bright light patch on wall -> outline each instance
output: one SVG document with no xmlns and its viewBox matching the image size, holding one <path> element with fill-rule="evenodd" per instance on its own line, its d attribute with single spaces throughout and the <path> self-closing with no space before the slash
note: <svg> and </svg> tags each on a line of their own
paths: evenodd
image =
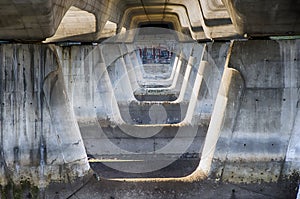
<svg viewBox="0 0 300 199">
<path fill-rule="evenodd" d="M 116 35 L 117 24 L 113 22 L 109 21 L 107 21 L 101 33 L 101 38 L 106 38 L 111 37 Z"/>
<path fill-rule="evenodd" d="M 94 15 L 93 14 L 86 11 L 80 9 L 76 7 L 72 6 L 66 13 L 59 26 L 55 34 L 55 35 L 50 38 L 47 39 L 46 42 L 50 42 L 68 40 L 75 40 L 76 36 L 79 37 L 88 39 L 89 38 L 93 36 L 90 34 L 96 32 L 96 19 Z"/>
<path fill-rule="evenodd" d="M 121 28 L 121 33 L 125 33 L 127 29 L 124 27 Z"/>
</svg>

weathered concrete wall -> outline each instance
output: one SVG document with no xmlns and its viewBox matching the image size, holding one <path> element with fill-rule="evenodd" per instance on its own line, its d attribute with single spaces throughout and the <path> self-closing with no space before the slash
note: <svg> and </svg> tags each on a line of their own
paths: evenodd
<svg viewBox="0 0 300 199">
<path fill-rule="evenodd" d="M 38 186 L 44 187 L 50 180 L 65 180 L 69 177 L 77 177 L 84 174 L 89 168 L 85 150 L 96 158 L 130 160 L 144 160 L 143 164 L 136 162 L 107 162 L 106 165 L 120 171 L 113 177 L 146 177 L 138 174 L 130 176 L 127 172 L 143 172 L 164 166 L 177 159 L 187 161 L 189 165 L 178 162 L 170 167 L 175 171 L 195 168 L 195 173 L 187 172 L 176 175 L 169 168 L 167 176 L 177 177 L 151 180 L 139 179 L 127 179 L 123 182 L 104 180 L 100 182 L 92 178 L 85 178 L 75 184 L 54 184 L 45 191 L 48 197 L 90 197 L 99 190 L 106 197 L 117 197 L 125 194 L 124 198 L 172 198 L 176 197 L 197 198 L 210 198 L 218 196 L 242 198 L 250 196 L 255 198 L 294 197 L 299 177 L 298 106 L 299 96 L 299 40 L 273 41 L 236 41 L 231 44 L 222 42 L 209 44 L 189 55 L 201 61 L 189 62 L 197 64 L 187 81 L 194 85 L 184 91 L 192 93 L 188 101 L 186 114 L 180 124 L 132 125 L 123 121 L 118 102 L 138 101 L 133 97 L 133 89 L 140 85 L 131 80 L 138 79 L 135 72 L 122 82 L 126 95 L 119 99 L 113 86 L 120 78 L 126 70 L 131 58 L 126 61 L 126 53 L 122 56 L 103 57 L 103 49 L 98 46 L 55 47 L 55 52 L 45 45 L 2 45 L 0 49 L 1 67 L 0 73 L 1 97 L 1 166 L 0 174 L 1 184 L 16 183 L 26 179 Z M 112 172 L 104 169 L 95 163 L 95 172 L 102 176 L 110 177 Z M 109 75 L 105 59 L 111 64 L 116 64 L 113 75 Z M 118 46 L 109 50 L 119 52 L 122 47 Z M 146 102 L 157 105 L 163 102 Z M 163 113 L 158 108 L 159 117 Z M 162 173 L 152 173 L 155 177 Z"/>
<path fill-rule="evenodd" d="M 57 58 L 51 49 L 44 45 L 24 45 L 12 44 L 12 45 L 0 45 L 0 63 L 1 67 L 0 72 L 0 89 L 1 113 L 0 117 L 1 125 L 1 143 L 0 147 L 1 155 L 0 184 L 4 185 L 8 183 L 18 183 L 22 181 L 29 181 L 36 186 L 43 187 L 52 180 L 65 180 L 85 174 L 89 168 L 85 151 L 77 123 L 74 117 L 73 109 L 70 105 L 68 98 L 64 93 L 66 92 L 61 69 L 57 62 Z"/>
<path fill-rule="evenodd" d="M 168 125 L 163 125 L 155 117 L 162 117 L 160 113 L 161 109 L 153 109 L 152 125 L 144 126 L 132 126 L 123 116 L 130 117 L 133 115 L 126 116 L 126 111 L 119 110 L 127 105 L 128 112 L 139 112 L 134 110 L 130 106 L 131 102 L 135 102 L 141 106 L 146 107 L 146 103 L 150 106 L 156 105 L 161 107 L 165 102 L 161 101 L 157 102 L 146 102 L 144 106 L 134 98 L 130 80 L 128 76 L 128 72 L 123 59 L 115 54 L 121 51 L 115 47 L 116 53 L 111 53 L 118 61 L 114 61 L 108 57 L 108 63 L 112 63 L 113 67 L 104 65 L 101 50 L 103 48 L 95 47 L 73 47 L 69 48 L 64 48 L 61 54 L 63 62 L 63 69 L 68 90 L 75 112 L 88 153 L 99 158 L 106 158 L 113 157 L 118 159 L 126 157 L 137 158 L 148 158 L 154 155 L 159 158 L 159 162 L 169 161 L 179 156 L 184 153 L 198 154 L 205 136 L 208 115 L 200 116 L 203 110 L 202 100 L 208 97 L 214 97 L 207 94 L 203 96 L 208 86 L 204 83 L 210 76 L 210 69 L 203 69 L 213 67 L 206 64 L 200 64 L 202 57 L 198 54 L 194 54 L 198 61 L 191 63 L 194 76 L 188 91 L 190 97 L 185 103 L 190 106 L 183 111 L 182 107 L 177 111 L 183 112 L 182 119 L 178 118 L 178 122 L 183 120 L 182 124 L 176 126 Z M 181 132 L 175 139 L 178 148 L 174 152 L 172 148 L 161 150 L 178 132 Z M 186 149 L 182 150 L 179 146 L 185 147 L 184 143 L 194 142 L 186 152 Z M 204 48 L 200 46 L 196 52 L 202 54 Z M 182 101 L 168 105 L 172 108 L 176 103 L 180 106 Z M 147 120 L 147 118 L 139 118 L 142 120 Z M 149 109 L 143 111 L 148 113 Z M 112 47 L 108 49 L 112 52 Z M 192 64 L 198 64 L 196 67 Z M 143 113 L 138 116 L 142 117 Z M 185 88 L 182 92 L 186 92 Z"/>
<path fill-rule="evenodd" d="M 260 181 L 271 182 L 277 182 L 296 172 L 299 172 L 297 147 L 295 137 L 297 125 L 297 118 L 299 94 L 298 95 L 299 85 L 298 81 L 299 71 L 299 52 L 299 41 L 248 41 L 246 42 L 234 42 L 231 50 L 231 54 L 228 58 L 228 64 L 223 77 L 223 85 L 220 86 L 219 95 L 215 108 L 206 140 L 207 144 L 203 152 L 200 164 L 201 169 L 209 171 L 211 175 L 224 181 L 243 183 L 260 182 Z M 212 159 L 212 166 L 209 165 Z"/>
</svg>

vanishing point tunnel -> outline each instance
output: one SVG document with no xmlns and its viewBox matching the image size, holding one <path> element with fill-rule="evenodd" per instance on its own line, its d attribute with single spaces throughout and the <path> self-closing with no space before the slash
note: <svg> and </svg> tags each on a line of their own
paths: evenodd
<svg viewBox="0 0 300 199">
<path fill-rule="evenodd" d="M 113 199 L 226 198 L 300 198 L 298 191 L 300 180 L 300 112 L 299 107 L 300 91 L 300 2 L 289 0 L 185 0 L 77 0 L 0 0 L 0 198 L 67 198 L 71 199 L 96 198 Z"/>
</svg>

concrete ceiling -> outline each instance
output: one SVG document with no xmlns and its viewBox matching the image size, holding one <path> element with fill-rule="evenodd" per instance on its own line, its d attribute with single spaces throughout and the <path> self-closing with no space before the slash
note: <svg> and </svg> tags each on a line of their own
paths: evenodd
<svg viewBox="0 0 300 199">
<path fill-rule="evenodd" d="M 129 29 L 136 28 L 141 24 L 157 22 L 172 23 L 175 30 L 190 34 L 195 40 L 210 39 L 224 39 L 237 38 L 243 36 L 294 35 L 300 33 L 300 0 L 276 0 L 272 1 L 262 0 L 156 0 L 110 0 L 104 1 L 90 0 L 0 0 L 0 40 L 41 41 L 51 37 L 56 33 L 61 21 L 77 21 L 75 20 L 63 20 L 63 18 L 71 15 L 66 12 L 73 6 L 82 10 L 78 12 L 79 15 L 83 11 L 87 11 L 95 16 L 95 33 L 86 35 L 79 35 L 83 31 L 78 31 L 77 40 L 88 41 L 98 40 L 103 37 L 103 31 L 107 21 L 114 22 L 117 26 L 117 34 L 124 28 Z M 75 36 L 77 32 L 76 27 L 80 28 L 82 25 L 74 23 L 73 30 L 67 30 Z M 65 25 L 62 27 L 70 27 Z"/>
</svg>

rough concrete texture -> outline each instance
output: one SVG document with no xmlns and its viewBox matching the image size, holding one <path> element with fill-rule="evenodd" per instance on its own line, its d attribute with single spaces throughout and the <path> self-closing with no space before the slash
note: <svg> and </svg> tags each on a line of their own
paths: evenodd
<svg viewBox="0 0 300 199">
<path fill-rule="evenodd" d="M 74 187 L 67 185 L 59 187 L 56 185 L 51 185 L 46 192 L 48 198 L 95 198 L 116 199 L 120 198 L 129 199 L 136 198 L 147 199 L 158 198 L 162 199 L 167 198 L 185 198 L 194 199 L 205 198 L 203 199 L 218 198 L 230 199 L 234 198 L 249 199 L 253 198 L 258 199 L 289 198 L 295 198 L 296 195 L 294 190 L 290 187 L 283 185 L 284 184 L 279 185 L 275 183 L 247 184 L 238 184 L 218 182 L 211 180 L 190 182 L 178 181 L 168 181 L 170 182 L 156 181 L 132 182 L 127 180 L 123 181 L 110 181 L 102 179 L 99 182 L 94 176 L 88 179 L 82 180 L 81 184 L 74 185 Z M 54 192 L 55 189 L 58 192 Z"/>
<path fill-rule="evenodd" d="M 286 0 L 275 0 L 271 2 L 260 0 L 168 0 L 142 1 L 130 0 L 111 0 L 107 1 L 89 0 L 0 0 L 0 198 L 210 198 L 299 198 L 300 146 L 299 138 L 300 134 L 299 96 L 300 80 L 300 41 L 295 39 L 300 32 L 299 19 L 300 4 L 296 1 Z M 156 54 L 157 47 L 171 51 L 164 63 L 146 63 L 141 55 L 142 49 L 150 49 Z M 12 42 L 42 42 L 61 42 L 60 46 L 36 44 L 1 44 Z M 89 43 L 93 45 L 68 46 L 70 42 L 74 44 Z M 151 26 L 170 28 L 161 31 Z M 233 38 L 245 40 L 226 42 Z"/>
<path fill-rule="evenodd" d="M 119 55 L 111 54 L 113 58 L 103 57 L 104 49 L 99 46 L 81 46 L 49 48 L 45 45 L 2 45 L 0 54 L 2 62 L 1 83 L 1 182 L 3 186 L 2 197 L 7 198 L 17 197 L 20 193 L 23 197 L 59 198 L 210 198 L 222 195 L 222 198 L 296 198 L 299 179 L 298 102 L 299 74 L 299 40 L 278 41 L 268 40 L 238 41 L 230 43 L 213 43 L 201 44 L 185 56 L 195 57 L 198 61 L 189 62 L 185 71 L 187 80 L 180 83 L 180 92 L 189 97 L 170 103 L 170 106 L 186 102 L 186 110 L 180 113 L 184 116 L 178 124 L 168 124 L 161 122 L 162 107 L 151 113 L 148 108 L 139 111 L 149 112 L 150 120 L 156 121 L 151 124 L 131 124 L 122 118 L 131 116 L 120 112 L 121 104 L 142 103 L 133 96 L 134 89 L 140 86 L 137 82 L 137 72 L 129 75 L 130 61 L 135 60 L 138 64 L 138 54 L 120 50 L 135 48 L 124 44 L 115 44 L 114 48 Z M 74 182 L 65 182 L 82 175 L 90 168 L 86 161 L 87 153 L 90 158 L 90 162 L 93 172 Z M 53 182 L 44 189 L 37 190 L 29 185 L 28 181 L 34 185 L 44 187 L 49 182 Z M 164 101 L 149 101 L 148 105 L 161 105 Z M 119 66 L 110 71 L 105 60 L 111 65 Z M 193 85 L 189 88 L 184 86 L 185 81 Z M 120 80 L 121 86 L 113 87 Z M 189 63 L 192 69 L 187 71 Z M 152 67 L 153 73 L 158 68 Z"/>
<path fill-rule="evenodd" d="M 216 152 L 213 158 L 216 175 L 224 180 L 240 182 L 258 181 L 258 175 L 260 180 L 269 181 L 276 181 L 279 179 L 284 178 L 286 174 L 299 171 L 298 155 L 297 151 L 298 145 L 291 139 L 297 131 L 298 93 L 299 83 L 298 79 L 299 73 L 298 65 L 299 53 L 298 54 L 299 45 L 298 41 L 251 41 L 247 42 L 237 42 L 233 43 L 231 55 L 229 60 L 228 67 L 234 68 L 239 71 L 240 87 L 228 91 L 227 104 L 225 108 L 223 123 L 220 129 L 218 140 L 216 144 Z M 264 53 L 254 53 L 254 51 L 259 52 Z M 240 98 L 236 98 L 239 94 Z"/>
<path fill-rule="evenodd" d="M 223 0 L 224 3 L 230 15 L 231 20 L 234 25 L 237 32 L 242 35 L 247 34 L 246 37 L 250 36 L 265 35 L 288 35 L 299 34 L 300 28 L 299 15 L 300 6 L 299 2 L 297 2 L 290 0 L 278 0 L 270 2 L 266 1 L 245 1 L 239 0 L 235 1 L 231 0 Z"/>
<path fill-rule="evenodd" d="M 201 57 L 198 57 L 196 63 L 190 63 L 192 77 L 186 76 L 186 84 L 190 81 L 192 89 L 186 89 L 188 86 L 182 87 L 184 74 L 179 77 L 179 70 L 174 76 L 172 81 L 179 85 L 178 89 L 182 92 L 183 97 L 188 90 L 187 97 L 172 103 L 162 100 L 147 102 L 139 102 L 133 95 L 134 91 L 131 83 L 138 78 L 136 73 L 130 74 L 126 66 L 130 64 L 130 60 L 137 59 L 137 54 L 132 58 L 127 59 L 127 64 L 124 60 L 124 56 L 131 56 L 131 53 L 122 55 L 114 53 L 109 53 L 105 52 L 106 48 L 93 47 L 82 51 L 81 48 L 73 47 L 63 51 L 64 60 L 69 60 L 71 55 L 76 58 L 70 61 L 66 61 L 63 70 L 67 80 L 71 80 L 66 83 L 74 105 L 75 113 L 78 118 L 80 127 L 86 144 L 87 152 L 95 158 L 114 159 L 120 160 L 131 158 L 130 160 L 141 159 L 145 159 L 144 163 L 129 163 L 128 165 L 117 163 L 106 163 L 114 167 L 123 167 L 127 173 L 130 169 L 147 170 L 147 165 L 151 170 L 154 162 L 162 168 L 162 164 L 168 164 L 177 159 L 184 154 L 190 154 L 197 157 L 199 153 L 209 116 L 205 113 L 200 118 L 200 113 L 204 111 L 203 104 L 207 98 L 206 107 L 212 102 L 214 97 L 203 91 L 207 90 L 207 85 L 201 87 L 201 83 L 210 76 L 212 70 L 204 69 L 207 65 L 201 64 Z M 167 106 L 172 108 L 175 112 L 174 107 L 183 114 L 182 118 L 167 112 L 164 119 L 162 112 L 168 111 Z M 204 49 L 202 44 L 194 48 L 197 56 L 201 55 Z M 174 151 L 171 147 L 164 148 L 167 143 L 173 139 L 174 144 L 179 148 Z M 164 96 L 166 89 L 171 90 L 174 88 L 171 87 L 167 88 L 157 88 L 156 90 L 164 89 L 160 92 L 160 96 Z M 121 45 L 115 44 L 114 49 L 120 53 Z M 118 59 L 113 62 L 108 56 L 111 54 Z M 105 68 L 105 63 L 96 65 L 95 63 L 99 63 L 105 61 L 111 64 Z M 101 60 L 101 49 L 103 49 L 102 54 L 106 54 L 105 60 Z M 81 58 L 83 52 L 89 55 L 83 59 Z M 150 125 L 132 125 L 132 123 L 142 124 L 147 123 Z M 109 44 L 109 52 L 113 49 L 111 44 Z M 190 142 L 195 142 L 190 146 L 185 146 Z M 152 78 L 151 75 L 143 78 L 147 79 Z M 198 93 L 206 96 L 197 97 Z M 69 77 L 70 71 L 73 71 L 73 75 Z M 135 102 L 136 107 L 129 106 Z M 150 163 L 145 160 L 152 159 Z M 190 47 L 190 42 L 186 44 Z M 136 113 L 136 117 L 131 117 Z M 183 105 L 188 106 L 184 109 Z M 157 69 L 154 66 L 152 70 Z M 169 123 L 178 123 L 177 125 Z M 85 93 L 84 97 L 81 92 Z M 77 79 L 73 79 L 74 75 Z"/>
<path fill-rule="evenodd" d="M 59 26 L 55 34 L 51 37 L 46 39 L 46 42 L 53 42 L 61 40 L 61 39 L 66 40 L 75 40 L 73 39 L 79 36 L 77 35 L 85 35 L 88 39 L 88 35 L 90 35 L 90 39 L 92 39 L 96 31 L 96 20 L 95 15 L 86 11 L 80 9 L 73 6 L 69 8 L 69 9 L 66 13 Z"/>
<path fill-rule="evenodd" d="M 278 0 L 270 2 L 258 0 L 244 1 L 222 0 L 191 0 L 187 1 L 177 0 L 164 1 L 166 0 L 146 1 L 120 0 L 103 1 L 91 0 L 82 0 L 78 1 L 70 0 L 48 0 L 32 1 L 28 0 L 20 1 L 14 1 L 2 0 L 0 3 L 0 39 L 35 41 L 41 41 L 56 35 L 48 41 L 58 40 L 95 41 L 101 38 L 109 36 L 115 33 L 120 33 L 122 29 L 126 28 L 127 30 L 137 28 L 141 24 L 161 23 L 166 24 L 170 24 L 174 30 L 191 35 L 195 40 L 211 39 L 234 38 L 239 38 L 244 35 L 245 37 L 268 35 L 292 35 L 299 34 L 299 3 L 291 0 Z M 70 10 L 72 13 L 72 6 L 81 10 L 74 13 L 77 19 L 85 19 L 94 24 L 96 29 L 92 33 L 88 33 L 81 27 L 87 27 L 87 29 L 91 29 L 85 21 L 77 21 L 79 22 L 70 28 L 70 24 L 74 24 L 74 15 L 70 15 Z M 112 22 L 116 24 L 107 29 L 107 22 Z M 89 15 L 95 17 L 86 17 L 86 11 Z"/>
<path fill-rule="evenodd" d="M 65 180 L 84 175 L 89 169 L 89 167 L 83 143 L 78 126 L 74 118 L 73 110 L 66 95 L 64 95 L 65 87 L 62 74 L 55 55 L 51 49 L 44 45 L 1 45 L 0 52 L 1 68 L 0 72 L 1 114 L 1 144 L 0 148 L 1 152 L 1 170 L 0 181 L 1 185 L 13 183 L 18 184 L 22 181 L 28 180 L 33 184 L 39 187 L 44 187 L 52 180 Z"/>
</svg>

